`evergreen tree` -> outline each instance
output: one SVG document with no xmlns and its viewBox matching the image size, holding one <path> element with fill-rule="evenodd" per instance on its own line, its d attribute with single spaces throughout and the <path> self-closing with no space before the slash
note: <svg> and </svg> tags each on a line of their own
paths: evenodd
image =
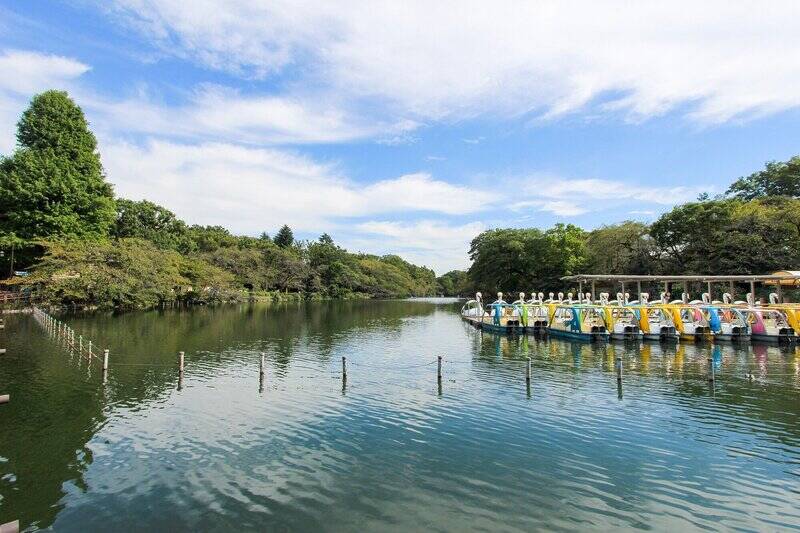
<svg viewBox="0 0 800 533">
<path fill-rule="evenodd" d="M 17 138 L 19 146 L 14 154 L 0 162 L 0 233 L 13 233 L 24 239 L 48 237 L 74 237 L 86 239 L 95 239 L 107 236 L 116 214 L 112 188 L 105 180 L 98 153 L 96 139 L 90 130 L 82 111 L 64 91 L 47 91 L 34 97 L 18 124 Z"/>
<path fill-rule="evenodd" d="M 282 248 L 287 248 L 291 246 L 294 241 L 293 233 L 291 229 L 287 224 L 280 228 L 274 239 L 275 244 Z"/>
</svg>

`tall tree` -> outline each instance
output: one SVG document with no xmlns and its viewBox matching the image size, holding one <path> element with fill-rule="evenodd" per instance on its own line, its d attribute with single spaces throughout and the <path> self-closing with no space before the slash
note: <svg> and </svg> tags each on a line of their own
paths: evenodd
<svg viewBox="0 0 800 533">
<path fill-rule="evenodd" d="M 731 185 L 727 191 L 727 195 L 746 200 L 750 200 L 767 196 L 786 196 L 800 198 L 800 156 L 796 156 L 785 162 L 779 162 L 773 161 L 766 163 L 765 168 L 748 176 L 740 178 Z"/>
<path fill-rule="evenodd" d="M 286 248 L 292 245 L 294 241 L 293 233 L 291 229 L 288 225 L 283 225 L 280 229 L 276 235 L 274 240 L 275 244 L 282 248 Z"/>
<path fill-rule="evenodd" d="M 599 274 L 655 274 L 658 264 L 659 253 L 654 241 L 649 234 L 649 227 L 643 223 L 631 221 L 626 221 L 619 224 L 605 225 L 588 233 L 587 244 L 588 268 L 591 272 Z"/>
<path fill-rule="evenodd" d="M 34 97 L 18 124 L 17 140 L 19 147 L 13 155 L 0 161 L 0 233 L 14 233 L 22 239 L 49 237 L 71 237 L 94 239 L 105 237 L 116 218 L 112 188 L 105 180 L 95 137 L 89 129 L 83 112 L 64 91 L 47 91 Z"/>
<path fill-rule="evenodd" d="M 117 217 L 114 225 L 111 230 L 112 236 L 118 238 L 136 237 L 146 239 L 162 249 L 170 249 L 185 252 L 191 251 L 194 247 L 188 233 L 188 229 L 185 223 L 176 217 L 174 213 L 165 208 L 146 200 L 134 201 L 119 198 L 116 203 Z"/>
</svg>

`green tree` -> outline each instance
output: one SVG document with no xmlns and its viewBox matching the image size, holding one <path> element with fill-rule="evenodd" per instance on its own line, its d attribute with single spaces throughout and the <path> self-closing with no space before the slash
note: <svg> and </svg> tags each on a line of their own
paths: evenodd
<svg viewBox="0 0 800 533">
<path fill-rule="evenodd" d="M 649 234 L 649 226 L 640 222 L 626 221 L 619 224 L 605 225 L 590 232 L 586 239 L 587 267 L 589 272 L 600 274 L 655 274 L 658 267 L 659 251 L 654 241 Z"/>
<path fill-rule="evenodd" d="M 232 286 L 232 275 L 198 259 L 182 257 L 178 252 L 159 250 L 150 242 L 138 239 L 121 239 L 116 241 L 88 241 L 42 242 L 46 252 L 30 277 L 19 279 L 17 283 L 37 290 L 39 296 L 52 303 L 125 308 L 147 308 L 175 300 L 196 301 L 215 301 L 236 299 L 237 295 Z"/>
<path fill-rule="evenodd" d="M 106 236 L 116 217 L 112 187 L 105 181 L 95 139 L 81 110 L 69 97 L 66 92 L 48 91 L 34 97 L 18 123 L 17 139 L 19 147 L 13 155 L 0 161 L 0 233 L 13 233 L 24 239 L 67 237 L 86 239 L 98 239 Z"/>
<path fill-rule="evenodd" d="M 796 198 L 800 197 L 800 156 L 795 156 L 785 162 L 779 162 L 773 161 L 766 163 L 765 168 L 748 176 L 739 178 L 728 188 L 726 195 L 745 200 L 749 200 L 769 196 L 786 196 Z"/>
<path fill-rule="evenodd" d="M 664 214 L 651 227 L 650 233 L 664 257 L 664 271 L 689 274 L 734 274 L 763 273 L 787 268 L 800 263 L 800 200 L 784 197 L 766 197 L 746 202 L 739 200 L 717 200 L 708 202 L 683 204 Z"/>
<path fill-rule="evenodd" d="M 291 229 L 288 225 L 283 225 L 280 229 L 276 235 L 274 240 L 275 244 L 282 248 L 286 248 L 291 246 L 294 242 L 294 238 L 293 233 Z"/>
<path fill-rule="evenodd" d="M 111 230 L 111 235 L 116 238 L 127 238 L 132 237 L 146 239 L 162 249 L 169 249 L 188 252 L 194 248 L 194 244 L 190 237 L 186 224 L 167 209 L 146 200 L 140 201 L 133 201 L 125 199 L 116 200 L 117 217 L 115 223 Z"/>
<path fill-rule="evenodd" d="M 448 272 L 437 278 L 437 293 L 447 296 L 463 296 L 471 292 L 468 276 L 466 271 L 458 270 L 454 270 Z"/>
<path fill-rule="evenodd" d="M 189 229 L 189 235 L 197 250 L 204 252 L 213 251 L 225 247 L 234 247 L 238 246 L 240 239 L 230 233 L 226 228 L 219 226 L 208 226 L 192 225 Z"/>
</svg>

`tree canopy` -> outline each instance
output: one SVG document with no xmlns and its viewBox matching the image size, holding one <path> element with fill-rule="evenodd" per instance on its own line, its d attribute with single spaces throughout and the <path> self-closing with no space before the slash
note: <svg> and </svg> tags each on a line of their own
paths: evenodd
<svg viewBox="0 0 800 533">
<path fill-rule="evenodd" d="M 288 225 L 283 225 L 280 229 L 276 235 L 274 240 L 275 244 L 282 248 L 286 248 L 290 246 L 294 243 L 294 238 L 293 233 L 291 229 Z"/>
<path fill-rule="evenodd" d="M 800 199 L 800 156 L 796 156 L 784 162 L 771 161 L 766 164 L 764 169 L 738 179 L 730 186 L 726 193 L 727 195 L 744 200 L 752 200 L 758 198 L 770 196 L 786 196 Z"/>
<path fill-rule="evenodd" d="M 11 157 L 4 158 L 0 163 L 0 233 L 13 233 L 22 239 L 61 238 L 100 239 L 106 236 L 116 216 L 112 187 L 105 181 L 95 139 L 81 110 L 64 91 L 48 91 L 34 97 L 29 108 L 24 112 L 18 124 L 17 138 L 19 147 Z"/>
</svg>

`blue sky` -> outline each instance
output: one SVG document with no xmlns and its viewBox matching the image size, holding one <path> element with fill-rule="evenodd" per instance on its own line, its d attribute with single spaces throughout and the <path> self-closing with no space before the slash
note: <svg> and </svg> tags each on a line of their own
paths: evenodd
<svg viewBox="0 0 800 533">
<path fill-rule="evenodd" d="M 14 149 L 14 125 L 32 95 L 48 88 L 66 89 L 84 109 L 98 138 L 107 175 L 120 196 L 162 203 L 190 223 L 221 224 L 238 233 L 256 235 L 288 223 L 302 239 L 328 232 L 348 250 L 396 254 L 440 272 L 468 266 L 468 242 L 481 230 L 497 227 L 548 227 L 557 222 L 573 222 L 588 229 L 625 219 L 648 220 L 701 192 L 721 193 L 733 179 L 800 152 L 800 35 L 794 25 L 800 12 L 796 2 L 609 2 L 457 2 L 333 3 L 194 0 L 190 2 L 135 0 L 52 2 L 0 2 L 0 154 Z"/>
</svg>

